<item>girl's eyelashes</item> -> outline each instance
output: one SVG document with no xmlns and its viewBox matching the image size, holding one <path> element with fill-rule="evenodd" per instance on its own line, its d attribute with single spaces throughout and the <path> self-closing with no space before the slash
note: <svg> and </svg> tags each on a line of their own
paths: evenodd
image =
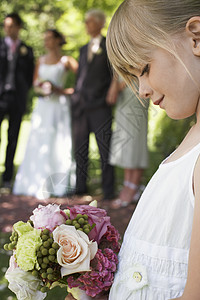
<svg viewBox="0 0 200 300">
<path fill-rule="evenodd" d="M 148 75 L 150 68 L 149 64 L 148 63 L 143 69 L 140 75 L 141 78 L 146 72 Z"/>
</svg>

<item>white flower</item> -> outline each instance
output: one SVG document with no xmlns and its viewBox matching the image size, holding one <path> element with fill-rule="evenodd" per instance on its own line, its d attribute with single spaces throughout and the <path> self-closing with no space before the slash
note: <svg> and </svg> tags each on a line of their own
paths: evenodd
<svg viewBox="0 0 200 300">
<path fill-rule="evenodd" d="M 72 294 L 73 297 L 78 300 L 88 300 L 93 299 L 89 296 L 87 296 L 86 292 L 78 288 L 74 288 L 70 289 L 71 288 L 67 287 L 67 291 L 71 294 Z"/>
<path fill-rule="evenodd" d="M 42 300 L 46 297 L 46 293 L 42 293 L 37 289 L 38 287 L 41 283 L 41 281 L 30 273 L 24 271 L 17 267 L 13 270 L 8 269 L 4 277 L 8 280 L 9 284 L 9 289 L 14 292 L 19 300 Z"/>
<path fill-rule="evenodd" d="M 98 55 L 100 55 L 103 51 L 101 47 L 99 47 L 95 54 Z"/>
<path fill-rule="evenodd" d="M 79 272 L 90 271 L 90 262 L 95 256 L 98 249 L 96 242 L 90 241 L 87 235 L 83 231 L 78 230 L 73 226 L 66 225 L 62 224 L 56 228 L 53 232 L 53 236 L 54 240 L 58 243 L 60 247 L 57 253 L 57 257 L 58 263 L 62 266 L 61 271 L 61 275 L 64 276 L 75 273 Z"/>
<path fill-rule="evenodd" d="M 89 206 L 96 207 L 97 209 L 97 200 L 93 200 L 93 201 L 89 203 Z"/>
<path fill-rule="evenodd" d="M 125 268 L 122 274 L 120 274 L 121 278 L 121 281 L 123 281 L 126 287 L 130 292 L 135 291 L 142 288 L 147 285 L 148 285 L 148 281 L 146 269 L 145 267 L 139 264 L 136 264 L 132 266 L 127 266 L 126 270 Z"/>
<path fill-rule="evenodd" d="M 27 47 L 22 45 L 19 50 L 20 51 L 20 55 L 24 56 L 27 55 L 28 51 Z"/>
</svg>

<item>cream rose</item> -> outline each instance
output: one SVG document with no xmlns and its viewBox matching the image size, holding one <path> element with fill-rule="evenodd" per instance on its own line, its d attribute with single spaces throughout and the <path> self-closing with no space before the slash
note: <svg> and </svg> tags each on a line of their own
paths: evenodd
<svg viewBox="0 0 200 300">
<path fill-rule="evenodd" d="M 95 256 L 98 249 L 96 242 L 90 241 L 87 235 L 83 231 L 78 230 L 73 226 L 66 225 L 62 224 L 56 228 L 53 232 L 53 236 L 54 240 L 58 243 L 60 247 L 57 253 L 57 259 L 58 263 L 62 266 L 61 273 L 62 277 L 71 274 L 75 273 L 80 272 L 90 271 L 90 262 Z"/>
</svg>

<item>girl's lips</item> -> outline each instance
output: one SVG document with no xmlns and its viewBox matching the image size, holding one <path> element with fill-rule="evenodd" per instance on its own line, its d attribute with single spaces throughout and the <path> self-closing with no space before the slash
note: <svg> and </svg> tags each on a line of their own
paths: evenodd
<svg viewBox="0 0 200 300">
<path fill-rule="evenodd" d="M 152 103 L 155 105 L 160 105 L 160 104 L 164 98 L 164 95 L 163 97 Z"/>
</svg>

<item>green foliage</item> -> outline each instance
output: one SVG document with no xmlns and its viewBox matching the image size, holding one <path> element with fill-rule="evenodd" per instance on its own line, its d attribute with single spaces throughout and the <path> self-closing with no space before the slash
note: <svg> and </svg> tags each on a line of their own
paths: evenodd
<svg viewBox="0 0 200 300">
<path fill-rule="evenodd" d="M 56 28 L 62 32 L 67 38 L 67 43 L 63 48 L 64 52 L 78 59 L 80 45 L 81 46 L 87 42 L 88 38 L 85 32 L 84 23 L 84 15 L 87 10 L 93 8 L 98 8 L 103 10 L 108 18 L 106 26 L 107 27 L 111 17 L 114 11 L 123 0 L 81 0 L 37 0 L 1 0 L 0 9 L 0 24 L 3 24 L 4 17 L 9 13 L 13 11 L 18 12 L 24 21 L 24 27 L 21 33 L 21 38 L 33 47 L 36 58 L 44 52 L 43 45 L 43 38 L 42 33 L 48 28 Z M 0 35 L 3 35 L 3 25 L 0 28 Z M 106 29 L 102 33 L 106 34 Z"/>
<path fill-rule="evenodd" d="M 193 116 L 186 119 L 180 120 L 173 120 L 171 119 L 163 112 L 157 120 L 157 122 L 154 131 L 153 142 L 154 146 L 157 151 L 162 153 L 164 157 L 168 156 L 171 152 L 175 150 L 176 148 L 181 142 L 190 128 L 194 123 L 195 121 L 195 117 Z"/>
</svg>

